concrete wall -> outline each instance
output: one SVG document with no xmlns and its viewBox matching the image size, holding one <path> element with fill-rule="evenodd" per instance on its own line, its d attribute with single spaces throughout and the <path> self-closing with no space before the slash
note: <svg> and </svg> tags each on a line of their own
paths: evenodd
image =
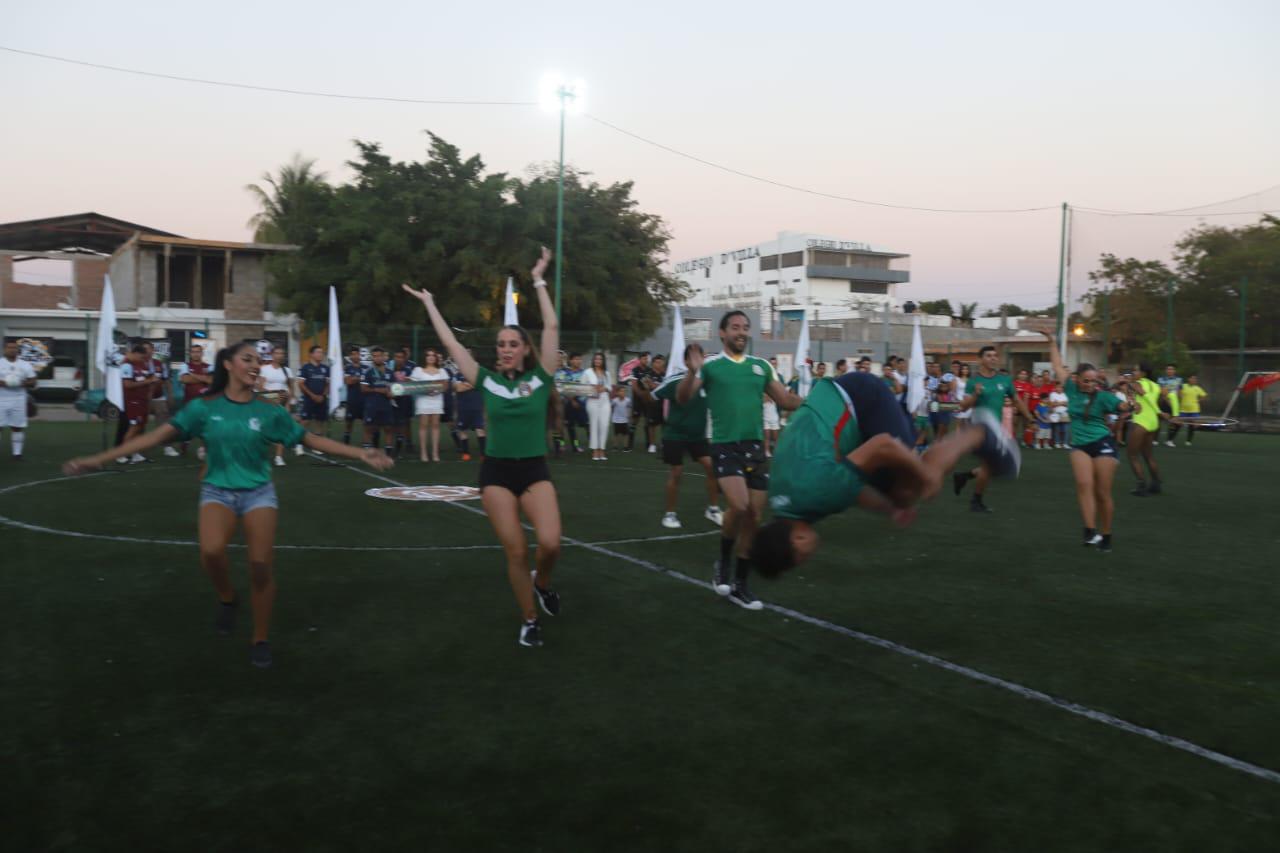
<svg viewBox="0 0 1280 853">
<path fill-rule="evenodd" d="M 136 251 L 131 248 L 127 248 L 114 255 L 110 260 L 108 266 L 108 272 L 112 280 L 113 297 L 118 310 L 133 310 L 137 308 L 136 280 L 137 260 Z"/>
<path fill-rule="evenodd" d="M 104 287 L 104 278 L 109 268 L 109 259 L 93 257 L 73 262 L 73 299 L 72 304 L 79 308 L 97 310 L 101 305 L 102 294 Z"/>
</svg>

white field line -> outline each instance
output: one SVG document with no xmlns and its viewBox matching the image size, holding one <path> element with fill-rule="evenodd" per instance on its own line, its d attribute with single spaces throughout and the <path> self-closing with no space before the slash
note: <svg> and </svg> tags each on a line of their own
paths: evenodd
<svg viewBox="0 0 1280 853">
<path fill-rule="evenodd" d="M 981 683 L 1007 691 L 1026 699 L 1048 705 L 1077 716 L 1144 738 L 1270 782 L 1280 784 L 1280 773 L 1125 720 L 1098 710 L 1027 687 L 867 633 L 843 626 L 785 607 L 766 603 L 764 609 L 813 626 L 887 650 Z M 589 543 L 563 536 L 563 541 L 609 557 L 631 563 L 645 569 L 703 589 L 709 589 L 709 583 L 641 558 L 611 550 L 598 543 Z M 342 464 L 351 471 L 396 485 L 405 485 L 373 472 Z M 456 503 L 448 505 L 484 516 L 483 509 Z"/>
</svg>

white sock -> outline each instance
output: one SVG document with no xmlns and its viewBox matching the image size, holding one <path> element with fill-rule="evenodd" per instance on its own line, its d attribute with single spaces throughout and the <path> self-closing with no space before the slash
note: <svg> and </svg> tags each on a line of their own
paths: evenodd
<svg viewBox="0 0 1280 853">
<path fill-rule="evenodd" d="M 12 454 L 17 456 L 22 454 L 25 440 L 25 432 L 11 431 Z"/>
</svg>

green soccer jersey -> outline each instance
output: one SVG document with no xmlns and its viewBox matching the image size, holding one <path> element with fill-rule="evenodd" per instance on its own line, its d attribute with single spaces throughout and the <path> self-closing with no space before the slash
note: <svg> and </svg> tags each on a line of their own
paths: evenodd
<svg viewBox="0 0 1280 853">
<path fill-rule="evenodd" d="M 823 379 L 816 382 L 805 402 L 791 417 L 774 453 L 769 489 L 769 504 L 775 516 L 812 522 L 842 511 L 855 503 L 863 484 L 861 473 L 846 457 L 864 441 L 850 400 L 833 380 Z"/>
<path fill-rule="evenodd" d="M 967 392 L 976 395 L 975 408 L 985 408 L 993 415 L 998 422 L 1002 419 L 1003 411 L 1003 403 L 1005 398 L 1016 399 L 1016 394 L 1011 376 L 997 373 L 993 376 L 988 377 L 976 372 L 969 380 L 967 386 Z"/>
<path fill-rule="evenodd" d="M 546 426 L 552 379 L 538 363 L 534 368 L 512 379 L 483 367 L 479 368 L 476 385 L 484 394 L 485 423 L 487 434 L 486 456 L 497 458 L 528 458 L 544 456 L 546 452 Z"/>
<path fill-rule="evenodd" d="M 723 352 L 706 357 L 699 374 L 706 392 L 707 404 L 712 424 L 712 443 L 725 443 L 763 440 L 763 391 L 770 382 L 776 380 L 776 375 L 767 360 L 748 355 L 735 359 Z"/>
<path fill-rule="evenodd" d="M 685 404 L 680 404 L 677 400 L 676 393 L 679 384 L 686 374 L 681 372 L 668 377 L 654 392 L 654 396 L 661 400 L 668 401 L 670 405 L 664 418 L 663 438 L 688 442 L 707 440 L 707 416 L 708 410 L 705 389 L 700 388 L 695 397 Z"/>
<path fill-rule="evenodd" d="M 271 444 L 296 445 L 304 439 L 305 429 L 280 406 L 257 399 L 242 403 L 231 400 L 220 394 L 214 397 L 199 397 L 188 402 L 170 421 L 186 441 L 194 437 L 202 438 L 206 446 L 206 470 L 202 482 L 225 489 L 253 489 L 271 482 L 268 451 Z"/>
<path fill-rule="evenodd" d="M 1075 381 L 1069 379 L 1064 388 L 1064 392 L 1068 399 L 1068 411 L 1070 418 L 1071 444 L 1077 447 L 1098 441 L 1110 435 L 1110 426 L 1106 416 L 1118 411 L 1121 401 L 1114 392 L 1100 390 L 1091 396 L 1081 391 Z"/>
</svg>

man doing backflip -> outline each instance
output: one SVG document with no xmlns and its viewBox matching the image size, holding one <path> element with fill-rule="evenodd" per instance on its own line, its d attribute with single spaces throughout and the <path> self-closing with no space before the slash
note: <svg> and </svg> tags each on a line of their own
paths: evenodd
<svg viewBox="0 0 1280 853">
<path fill-rule="evenodd" d="M 686 358 L 689 371 L 677 387 L 677 402 L 687 404 L 704 388 L 712 425 L 710 453 L 716 476 L 727 505 L 722 526 L 719 560 L 715 563 L 714 590 L 742 608 L 760 610 L 764 605 L 750 593 L 747 583 L 751 563 L 748 551 L 765 503 L 768 486 L 768 465 L 763 446 L 763 395 L 768 394 L 782 410 L 795 410 L 804 400 L 784 388 L 767 360 L 746 354 L 751 331 L 749 318 L 743 311 L 729 311 L 718 324 L 724 351 L 705 358 L 699 349 L 690 350 Z M 736 552 L 736 571 L 730 584 L 730 567 Z"/>
</svg>

